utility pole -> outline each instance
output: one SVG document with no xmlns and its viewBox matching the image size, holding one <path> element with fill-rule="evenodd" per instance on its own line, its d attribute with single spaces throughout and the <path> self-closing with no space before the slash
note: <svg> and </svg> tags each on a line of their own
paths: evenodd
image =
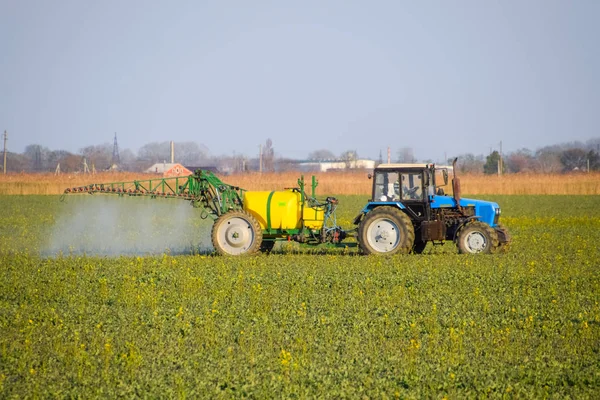
<svg viewBox="0 0 600 400">
<path fill-rule="evenodd" d="M 500 151 L 499 166 L 500 166 L 499 170 L 499 174 L 500 176 L 502 175 L 503 167 L 503 158 L 502 145 L 502 141 L 500 141 Z"/>
<path fill-rule="evenodd" d="M 263 169 L 263 159 L 262 144 L 260 144 L 259 147 L 259 172 L 262 173 Z"/>
<path fill-rule="evenodd" d="M 7 162 L 7 132 L 5 129 L 4 134 L 4 148 L 3 155 L 4 153 L 3 160 L 3 173 L 6 174 Z"/>
</svg>

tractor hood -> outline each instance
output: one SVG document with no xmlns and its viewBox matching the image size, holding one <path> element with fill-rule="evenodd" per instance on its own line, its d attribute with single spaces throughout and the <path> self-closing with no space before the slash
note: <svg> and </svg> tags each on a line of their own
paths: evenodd
<svg viewBox="0 0 600 400">
<path fill-rule="evenodd" d="M 479 217 L 479 220 L 488 224 L 493 227 L 497 225 L 499 216 L 501 212 L 498 204 L 494 202 L 464 198 L 460 198 L 460 207 L 474 207 L 475 211 L 475 215 Z M 455 199 L 449 196 L 443 196 L 436 195 L 431 196 L 432 200 L 431 205 L 432 208 L 455 208 L 457 205 Z"/>
</svg>

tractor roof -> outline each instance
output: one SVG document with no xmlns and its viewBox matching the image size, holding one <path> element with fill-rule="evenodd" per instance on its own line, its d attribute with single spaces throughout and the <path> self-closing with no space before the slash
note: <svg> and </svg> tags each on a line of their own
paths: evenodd
<svg viewBox="0 0 600 400">
<path fill-rule="evenodd" d="M 387 169 L 412 168 L 425 168 L 430 164 L 420 163 L 392 163 L 390 164 L 381 164 L 376 167 L 379 169 Z"/>
<path fill-rule="evenodd" d="M 399 169 L 418 168 L 422 168 L 420 169 L 426 168 L 434 164 L 430 163 L 392 163 L 388 164 L 380 164 L 375 168 L 380 169 Z M 435 165 L 436 169 L 452 169 L 452 166 L 440 165 Z"/>
</svg>

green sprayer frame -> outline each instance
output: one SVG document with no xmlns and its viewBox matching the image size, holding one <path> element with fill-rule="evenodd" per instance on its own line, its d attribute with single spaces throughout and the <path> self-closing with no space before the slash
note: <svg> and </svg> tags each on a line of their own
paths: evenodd
<svg viewBox="0 0 600 400">
<path fill-rule="evenodd" d="M 224 183 L 212 172 L 204 170 L 196 170 L 194 174 L 186 177 L 178 177 L 137 180 L 127 182 L 95 183 L 84 186 L 65 189 L 64 194 L 77 193 L 103 193 L 116 194 L 122 196 L 148 196 L 152 198 L 173 198 L 191 201 L 193 206 L 203 208 L 206 212 L 205 216 L 209 216 L 214 219 L 231 210 L 241 210 L 243 206 L 242 202 L 244 189 Z"/>
</svg>

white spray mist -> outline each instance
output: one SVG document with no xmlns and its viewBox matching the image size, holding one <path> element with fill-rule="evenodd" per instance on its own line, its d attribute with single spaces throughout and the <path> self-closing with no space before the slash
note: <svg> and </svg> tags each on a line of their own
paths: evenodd
<svg viewBox="0 0 600 400">
<path fill-rule="evenodd" d="M 193 208 L 188 201 L 159 198 L 98 195 L 88 196 L 67 196 L 54 226 L 50 232 L 44 252 L 47 255 L 66 254 L 81 254 L 110 256 L 159 254 L 163 253 L 178 254 L 190 254 L 211 251 L 210 234 L 212 223 L 210 218 L 204 220 L 200 218 L 201 210 Z"/>
</svg>

